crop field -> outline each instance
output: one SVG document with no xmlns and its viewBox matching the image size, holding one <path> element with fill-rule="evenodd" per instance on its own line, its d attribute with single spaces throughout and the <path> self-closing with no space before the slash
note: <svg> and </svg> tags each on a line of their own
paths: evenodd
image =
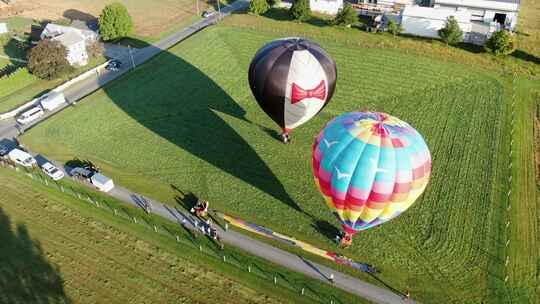
<svg viewBox="0 0 540 304">
<path fill-rule="evenodd" d="M 195 2 L 184 0 L 181 1 L 169 0 L 145 1 L 143 0 L 120 0 L 127 8 L 133 18 L 135 26 L 135 34 L 142 36 L 156 36 L 170 28 L 172 24 L 182 22 L 187 19 L 196 14 L 196 9 Z M 92 19 L 97 18 L 105 5 L 112 2 L 108 0 L 50 0 L 46 1 L 34 0 L 20 0 L 0 10 L 0 18 L 15 13 L 19 16 L 41 20 L 45 19 L 54 20 L 65 18 L 70 20 L 77 19 L 86 21 Z M 200 1 L 200 7 L 201 11 L 207 6 L 206 2 Z"/>
<path fill-rule="evenodd" d="M 364 109 L 387 112 L 407 121 L 424 135 L 433 156 L 433 177 L 424 195 L 403 215 L 379 228 L 358 234 L 352 247 L 341 253 L 381 268 L 381 280 L 396 289 L 410 291 L 413 297 L 425 303 L 476 303 L 501 300 L 500 294 L 494 294 L 504 279 L 504 237 L 497 228 L 504 222 L 502 199 L 507 189 L 502 181 L 507 179 L 508 110 L 507 99 L 508 84 L 506 77 L 480 68 L 416 55 L 411 51 L 353 45 L 347 40 L 322 35 L 318 40 L 338 64 L 338 84 L 333 100 L 319 116 L 293 132 L 291 145 L 282 145 L 275 138 L 278 129 L 261 111 L 251 95 L 247 82 L 247 69 L 254 52 L 267 41 L 282 36 L 270 26 L 268 30 L 223 25 L 210 28 L 165 52 L 148 63 L 25 134 L 20 140 L 29 148 L 63 162 L 76 157 L 93 159 L 117 183 L 172 204 L 178 194 L 172 186 L 209 200 L 213 207 L 326 248 L 334 248 L 333 238 L 339 226 L 329 213 L 314 184 L 311 174 L 311 145 L 316 134 L 328 120 L 343 112 Z"/>
<path fill-rule="evenodd" d="M 335 292 L 321 283 L 270 265 L 258 259 L 246 258 L 242 253 L 229 250 L 221 251 L 239 263 L 253 266 L 253 272 L 241 271 L 220 261 L 219 257 L 214 260 L 195 248 L 187 247 L 184 240 L 186 232 L 171 225 L 163 226 L 160 222 L 144 216 L 137 210 L 128 211 L 110 201 L 106 205 L 138 217 L 141 222 L 152 222 L 167 231 L 175 231 L 183 242 L 169 241 L 165 238 L 130 221 L 64 193 L 34 181 L 6 169 L 0 168 L 0 274 L 0 303 L 191 303 L 283 303 L 284 299 L 299 303 L 312 303 L 314 292 L 319 292 L 319 296 L 331 296 L 339 303 L 354 301 L 351 296 L 339 291 Z M 283 282 L 299 284 L 308 290 L 305 297 L 282 287 Z M 280 284 L 276 286 L 271 280 L 259 279 L 270 273 L 279 276 Z M 209 242 L 205 239 L 198 238 L 194 240 L 208 250 Z M 65 189 L 76 189 L 64 183 Z"/>
</svg>

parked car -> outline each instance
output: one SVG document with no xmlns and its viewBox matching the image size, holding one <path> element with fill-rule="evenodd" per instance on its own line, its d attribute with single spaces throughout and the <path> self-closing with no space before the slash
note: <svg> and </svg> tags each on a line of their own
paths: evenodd
<svg viewBox="0 0 540 304">
<path fill-rule="evenodd" d="M 36 160 L 29 154 L 26 152 L 19 149 L 12 149 L 8 154 L 8 158 L 17 164 L 18 164 L 25 167 L 32 167 L 36 164 Z"/>
<path fill-rule="evenodd" d="M 214 11 L 204 11 L 202 15 L 203 18 L 207 18 L 212 16 L 216 14 L 218 12 Z"/>
<path fill-rule="evenodd" d="M 49 162 L 47 162 L 41 166 L 43 172 L 50 177 L 55 181 L 57 181 L 63 178 L 64 177 L 64 173 L 52 164 Z"/>
<path fill-rule="evenodd" d="M 9 152 L 9 148 L 6 146 L 2 144 L 0 144 L 0 157 L 5 157 Z"/>
<path fill-rule="evenodd" d="M 110 71 L 118 71 L 120 68 L 122 63 L 121 62 L 121 61 L 115 59 L 113 60 L 112 60 L 107 64 L 106 69 Z"/>
<path fill-rule="evenodd" d="M 91 178 L 94 174 L 94 172 L 90 170 L 84 168 L 78 167 L 74 168 L 68 173 L 72 176 L 76 178 L 87 179 Z"/>
<path fill-rule="evenodd" d="M 44 115 L 44 111 L 43 110 L 40 106 L 35 106 L 37 107 L 33 107 L 19 115 L 19 116 L 16 121 L 21 124 L 25 124 L 30 123 L 30 122 L 35 120 Z"/>
</svg>

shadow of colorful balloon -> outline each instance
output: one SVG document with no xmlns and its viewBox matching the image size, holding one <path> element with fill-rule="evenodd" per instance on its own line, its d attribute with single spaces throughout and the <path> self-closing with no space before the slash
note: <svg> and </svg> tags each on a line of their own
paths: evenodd
<svg viewBox="0 0 540 304">
<path fill-rule="evenodd" d="M 284 187 L 257 153 L 219 114 L 230 116 L 248 122 L 245 116 L 245 111 L 216 83 L 196 67 L 178 56 L 167 51 L 163 52 L 145 64 L 145 71 L 137 70 L 129 73 L 105 88 L 105 92 L 117 106 L 143 126 L 193 155 L 260 190 L 270 195 L 276 199 L 299 211 L 302 211 L 286 191 Z M 162 51 L 155 46 L 149 45 L 137 52 L 136 57 L 148 57 L 148 53 Z M 163 69 L 174 71 L 174 77 L 168 78 L 160 74 Z M 123 65 L 132 63 L 124 60 Z M 155 69 L 149 69 L 151 65 L 155 65 Z M 145 43 L 139 40 L 140 45 Z M 162 93 L 167 89 L 167 94 Z"/>
</svg>

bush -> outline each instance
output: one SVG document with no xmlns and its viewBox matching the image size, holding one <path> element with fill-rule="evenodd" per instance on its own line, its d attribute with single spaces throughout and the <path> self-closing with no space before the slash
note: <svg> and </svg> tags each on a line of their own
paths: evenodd
<svg viewBox="0 0 540 304">
<path fill-rule="evenodd" d="M 261 15 L 267 12 L 270 8 L 270 6 L 266 0 L 253 0 L 250 2 L 249 11 L 252 13 L 257 15 Z"/>
<path fill-rule="evenodd" d="M 87 44 L 86 48 L 89 58 L 95 58 L 99 57 L 103 55 L 105 51 L 104 45 L 102 42 L 98 41 L 95 41 L 88 44 Z"/>
<path fill-rule="evenodd" d="M 58 41 L 47 39 L 43 39 L 35 47 L 30 50 L 28 60 L 28 70 L 37 77 L 44 79 L 53 79 L 64 75 L 73 69 L 70 65 L 66 58 L 67 54 L 67 49 Z"/>
<path fill-rule="evenodd" d="M 302 22 L 302 21 L 306 21 L 311 17 L 311 13 L 309 0 L 295 0 L 289 11 L 290 16 L 295 20 Z"/>
<path fill-rule="evenodd" d="M 390 19 L 388 23 L 388 24 L 387 28 L 390 33 L 395 36 L 399 35 L 403 30 L 403 28 L 402 26 L 397 24 L 395 20 L 391 19 Z"/>
<path fill-rule="evenodd" d="M 281 0 L 268 0 L 267 2 L 270 6 L 271 7 L 279 5 L 281 2 Z"/>
<path fill-rule="evenodd" d="M 355 9 L 354 9 L 350 3 L 346 3 L 343 8 L 339 10 L 331 24 L 340 25 L 349 27 L 354 24 L 358 22 L 358 14 Z"/>
<path fill-rule="evenodd" d="M 133 31 L 133 24 L 132 19 L 124 5 L 116 2 L 108 5 L 103 9 L 100 15 L 99 20 L 99 28 L 101 36 L 104 41 L 118 40 L 127 36 Z"/>
<path fill-rule="evenodd" d="M 448 45 L 454 45 L 459 43 L 463 41 L 463 33 L 459 26 L 457 21 L 454 16 L 450 16 L 447 20 L 444 28 L 443 28 L 439 30 L 439 37 Z"/>
<path fill-rule="evenodd" d="M 486 51 L 498 56 L 501 55 L 507 55 L 512 53 L 516 50 L 517 46 L 517 42 L 515 36 L 510 32 L 506 30 L 501 30 L 494 33 L 487 41 L 484 47 L 485 47 Z"/>
</svg>

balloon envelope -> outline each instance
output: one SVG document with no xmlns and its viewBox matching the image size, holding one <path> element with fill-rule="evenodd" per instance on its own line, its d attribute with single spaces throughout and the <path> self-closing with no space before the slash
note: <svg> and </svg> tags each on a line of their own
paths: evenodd
<svg viewBox="0 0 540 304">
<path fill-rule="evenodd" d="M 354 112 L 344 114 L 329 122 L 318 135 L 313 146 L 313 171 L 316 182 L 328 205 L 348 233 L 353 233 L 379 225 L 397 216 L 409 208 L 425 189 L 431 173 L 431 154 L 422 136 L 407 123 L 387 114 L 374 112 Z"/>
<path fill-rule="evenodd" d="M 322 110 L 331 98 L 334 92 L 337 74 L 335 62 L 317 43 L 301 38 L 287 38 L 272 41 L 261 48 L 254 57 L 250 65 L 248 78 L 251 90 L 260 107 L 284 130 L 290 130 L 306 122 Z"/>
</svg>

